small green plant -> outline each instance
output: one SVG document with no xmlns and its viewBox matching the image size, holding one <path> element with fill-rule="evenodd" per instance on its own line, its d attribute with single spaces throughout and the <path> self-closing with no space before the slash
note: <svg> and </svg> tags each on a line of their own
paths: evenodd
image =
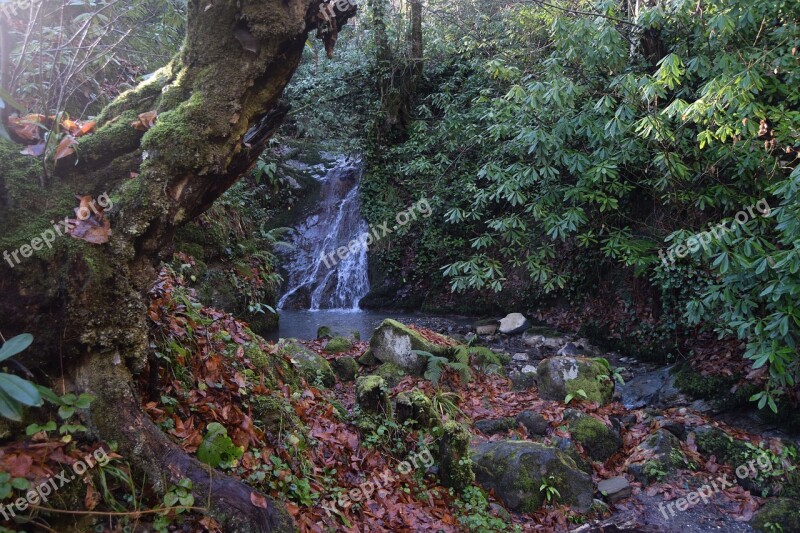
<svg viewBox="0 0 800 533">
<path fill-rule="evenodd" d="M 194 503 L 194 497 L 191 491 L 193 484 L 190 479 L 184 478 L 175 485 L 170 486 L 163 499 L 163 505 L 166 509 L 154 519 L 153 528 L 160 533 L 165 533 L 169 531 L 169 527 L 174 520 L 176 515 L 180 514 L 187 510 L 183 507 L 192 507 Z"/>
<path fill-rule="evenodd" d="M 551 475 L 547 478 L 543 479 L 542 483 L 539 488 L 540 492 L 544 492 L 546 501 L 549 504 L 554 502 L 561 497 L 560 493 L 554 485 L 555 479 L 553 475 Z"/>
<path fill-rule="evenodd" d="M 664 465 L 658 461 L 650 461 L 644 465 L 642 472 L 648 478 L 659 482 L 666 478 L 667 473 L 664 469 Z"/>
<path fill-rule="evenodd" d="M 434 386 L 438 387 L 441 379 L 446 369 L 451 369 L 457 371 L 463 381 L 468 382 L 471 380 L 472 376 L 469 364 L 469 357 L 470 353 L 468 348 L 462 347 L 466 349 L 456 349 L 453 355 L 455 360 L 448 359 L 447 357 L 436 356 L 429 352 L 421 350 L 411 350 L 415 354 L 426 357 L 428 361 L 427 368 L 424 377 L 432 382 Z"/>
<path fill-rule="evenodd" d="M 10 474 L 6 472 L 0 472 L 0 500 L 3 500 L 7 498 L 11 495 L 13 489 L 24 490 L 28 489 L 29 483 L 26 478 L 16 477 L 12 478 Z"/>
<path fill-rule="evenodd" d="M 588 399 L 588 396 L 586 392 L 582 389 L 578 389 L 575 393 L 570 393 L 566 395 L 564 402 L 565 404 L 569 404 L 576 396 L 578 396 L 584 399 Z"/>
<path fill-rule="evenodd" d="M 22 421 L 22 406 L 39 406 L 43 403 L 40 390 L 36 385 L 29 381 L 14 375 L 0 372 L 0 415 L 14 421 Z M 5 342 L 0 349 L 0 363 L 20 353 L 29 347 L 33 341 L 33 336 L 26 333 L 14 337 Z"/>
<path fill-rule="evenodd" d="M 242 448 L 235 446 L 230 438 L 227 434 L 225 427 L 216 422 L 211 422 L 206 428 L 206 434 L 197 451 L 197 458 L 204 463 L 214 468 L 220 467 L 225 468 L 232 466 L 243 454 Z"/>
<path fill-rule="evenodd" d="M 482 489 L 473 486 L 469 486 L 461 493 L 459 498 L 454 501 L 454 505 L 457 511 L 457 516 L 459 523 L 469 531 L 478 531 L 487 533 L 494 532 L 499 533 L 509 531 L 509 524 L 501 518 L 497 517 L 491 515 L 488 501 Z M 517 532 L 521 531 L 520 526 L 515 526 L 511 531 Z"/>
</svg>

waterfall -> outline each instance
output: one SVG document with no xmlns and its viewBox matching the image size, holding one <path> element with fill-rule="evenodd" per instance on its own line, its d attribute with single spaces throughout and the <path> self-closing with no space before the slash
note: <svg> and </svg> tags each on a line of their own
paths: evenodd
<svg viewBox="0 0 800 533">
<path fill-rule="evenodd" d="M 367 251 L 365 245 L 337 256 L 337 251 L 368 231 L 368 225 L 361 215 L 358 186 L 363 172 L 362 160 L 341 157 L 332 168 L 319 178 L 321 182 L 319 206 L 297 227 L 293 241 L 294 249 L 287 266 L 287 290 L 278 303 L 279 309 L 338 309 L 357 310 L 359 301 L 369 290 L 367 270 Z"/>
</svg>

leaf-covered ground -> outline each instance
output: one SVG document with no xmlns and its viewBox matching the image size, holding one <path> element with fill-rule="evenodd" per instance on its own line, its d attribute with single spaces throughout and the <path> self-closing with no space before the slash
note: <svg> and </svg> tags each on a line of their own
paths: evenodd
<svg viewBox="0 0 800 533">
<path fill-rule="evenodd" d="M 151 372 L 144 372 L 139 380 L 144 406 L 154 421 L 189 453 L 198 453 L 211 423 L 223 425 L 233 445 L 245 451 L 240 457 L 229 456 L 219 468 L 283 502 L 302 531 L 457 531 L 470 529 L 469 517 L 481 516 L 486 530 L 508 528 L 508 514 L 491 494 L 483 501 L 454 493 L 439 484 L 434 469 L 418 468 L 401 475 L 397 466 L 415 453 L 438 451 L 434 436 L 413 431 L 388 420 L 369 426 L 357 425 L 353 383 L 338 382 L 331 390 L 307 383 L 295 373 L 291 357 L 253 333 L 246 324 L 225 313 L 203 306 L 184 285 L 181 274 L 165 267 L 151 292 L 152 347 Z M 486 375 L 474 365 L 472 381 L 464 382 L 456 372 L 446 371 L 439 390 L 423 378 L 405 377 L 393 388 L 392 395 L 417 388 L 439 401 L 433 404 L 445 415 L 470 424 L 478 420 L 513 416 L 528 409 L 542 414 L 550 424 L 544 443 L 570 436 L 564 417 L 565 404 L 540 400 L 535 389 L 512 391 L 510 381 L 502 375 Z M 123 513 L 118 517 L 87 516 L 83 520 L 108 521 L 108 531 L 115 531 L 125 523 L 152 524 L 154 515 L 139 514 L 146 509 L 165 505 L 145 490 L 131 489 L 119 480 L 133 479 L 123 457 L 113 455 L 116 472 L 90 476 L 75 485 L 69 501 L 51 501 L 46 505 L 74 511 L 108 510 Z M 0 469 L 33 485 L 101 445 L 80 437 L 69 443 L 42 432 L 29 439 L 0 447 Z M 652 517 L 654 505 L 686 495 L 706 480 L 726 473 L 735 478 L 731 468 L 699 454 L 691 435 L 681 445 L 688 459 L 697 466 L 668 481 L 645 487 L 633 481 L 633 497 L 614 505 L 613 513 Z M 594 482 L 624 474 L 627 463 L 646 458 L 634 449 L 660 424 L 643 411 L 627 411 L 619 402 L 603 407 L 585 402 L 570 405 L 611 425 L 610 416 L 634 417 L 622 434 L 623 448 L 603 464 L 593 463 Z M 716 522 L 728 525 L 748 520 L 763 501 L 737 485 L 720 493 L 710 508 Z M 512 515 L 511 522 L 524 531 L 567 531 L 585 520 L 565 508 L 550 506 L 530 515 Z M 219 531 L 214 521 L 199 512 L 179 512 L 175 509 L 163 512 L 179 529 Z M 717 422 L 682 408 L 664 411 L 664 420 L 683 423 L 688 429 Z M 323 351 L 325 340 L 304 341 L 305 346 L 328 359 L 362 356 L 369 344 L 357 341 L 348 352 L 331 355 Z M 526 439 L 523 428 L 509 430 L 506 434 L 487 436 L 472 428 L 474 440 Z M 377 488 L 366 498 L 336 500 L 369 481 Z M 756 444 L 764 439 L 725 427 L 729 434 Z M 442 342 L 442 335 L 417 327 L 430 340 Z M 778 453 L 777 440 L 764 445 Z M 264 505 L 254 493 L 253 505 Z M 194 501 L 193 506 L 203 508 L 203 502 Z M 361 366 L 362 376 L 371 370 Z M 691 517 L 692 509 L 681 517 Z"/>
</svg>

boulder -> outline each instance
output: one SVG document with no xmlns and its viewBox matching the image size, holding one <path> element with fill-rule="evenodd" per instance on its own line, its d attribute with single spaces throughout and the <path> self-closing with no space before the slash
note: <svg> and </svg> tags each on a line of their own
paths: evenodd
<svg viewBox="0 0 800 533">
<path fill-rule="evenodd" d="M 331 328 L 323 325 L 318 328 L 316 335 L 316 339 L 329 339 L 333 337 L 333 334 Z"/>
<path fill-rule="evenodd" d="M 599 420 L 591 416 L 585 415 L 574 418 L 569 424 L 570 430 L 574 440 L 581 444 L 591 458 L 596 461 L 604 462 L 608 459 L 621 448 L 622 442 L 618 433 Z"/>
<path fill-rule="evenodd" d="M 543 399 L 563 402 L 570 393 L 576 399 L 585 398 L 578 391 L 583 391 L 587 400 L 601 405 L 611 402 L 614 392 L 614 383 L 607 365 L 601 360 L 582 357 L 553 357 L 541 361 L 537 368 L 537 377 L 539 396 Z"/>
<path fill-rule="evenodd" d="M 500 333 L 510 335 L 521 334 L 528 328 L 529 323 L 526 317 L 519 313 L 510 313 L 500 321 L 499 329 Z"/>
<path fill-rule="evenodd" d="M 473 326 L 477 335 L 494 335 L 497 331 L 499 326 L 497 320 L 484 320 L 476 322 Z"/>
<path fill-rule="evenodd" d="M 525 513 L 533 512 L 542 507 L 546 500 L 545 493 L 539 488 L 545 483 L 555 488 L 561 496 L 556 499 L 557 504 L 567 503 L 579 512 L 589 511 L 593 501 L 593 485 L 591 476 L 579 470 L 574 461 L 569 457 L 555 448 L 532 442 L 507 440 L 481 443 L 472 450 L 472 460 L 476 481 L 487 491 L 494 490 L 495 495 L 514 511 Z"/>
<path fill-rule="evenodd" d="M 616 477 L 598 482 L 598 490 L 609 502 L 613 504 L 621 500 L 631 496 L 632 492 L 630 482 L 624 477 Z"/>
<path fill-rule="evenodd" d="M 364 352 L 364 354 L 359 357 L 357 361 L 360 365 L 367 366 L 373 366 L 378 364 L 379 362 L 374 356 L 373 352 L 369 349 Z"/>
<path fill-rule="evenodd" d="M 637 460 L 628 464 L 627 471 L 637 480 L 646 485 L 655 482 L 662 481 L 679 469 L 688 467 L 689 463 L 680 446 L 680 442 L 676 436 L 665 429 L 658 429 L 635 448 L 631 457 L 641 456 L 650 457 L 645 460 Z"/>
<path fill-rule="evenodd" d="M 328 340 L 323 350 L 328 353 L 340 353 L 349 351 L 353 347 L 353 343 L 350 339 L 340 336 L 336 336 Z"/>
<path fill-rule="evenodd" d="M 313 384 L 318 382 L 327 387 L 333 387 L 335 384 L 335 376 L 331 366 L 325 358 L 311 350 L 302 344 L 296 339 L 280 339 L 277 345 L 278 353 L 288 355 L 309 384 Z"/>
<path fill-rule="evenodd" d="M 412 350 L 424 351 L 439 356 L 446 356 L 449 347 L 434 344 L 412 329 L 392 319 L 385 319 L 375 331 L 370 341 L 370 348 L 375 358 L 384 363 L 393 363 L 405 371 L 415 375 L 423 375 L 427 365 L 427 360 L 425 356 L 416 354 Z"/>
<path fill-rule="evenodd" d="M 512 371 L 508 374 L 511 381 L 513 390 L 518 391 L 526 390 L 532 387 L 536 384 L 536 368 L 531 365 L 526 365 L 519 371 Z"/>
<path fill-rule="evenodd" d="M 516 418 L 516 422 L 523 425 L 527 430 L 529 438 L 532 438 L 538 436 L 545 436 L 549 427 L 548 421 L 541 414 L 527 410 L 518 414 Z"/>
<path fill-rule="evenodd" d="M 351 357 L 345 356 L 333 360 L 331 364 L 333 371 L 340 381 L 347 382 L 351 382 L 355 380 L 358 374 L 359 366 L 356 360 Z"/>
</svg>

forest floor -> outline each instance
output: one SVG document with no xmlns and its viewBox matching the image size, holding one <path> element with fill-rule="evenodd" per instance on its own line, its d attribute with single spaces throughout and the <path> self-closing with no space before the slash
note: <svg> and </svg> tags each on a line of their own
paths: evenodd
<svg viewBox="0 0 800 533">
<path fill-rule="evenodd" d="M 198 453 L 210 423 L 223 425 L 232 443 L 245 451 L 240 457 L 222 462 L 219 468 L 282 502 L 303 531 L 424 531 L 503 530 L 512 524 L 523 531 L 579 531 L 583 533 L 614 531 L 753 531 L 747 523 L 765 500 L 736 484 L 716 492 L 709 501 L 672 514 L 667 506 L 721 475 L 736 480 L 733 468 L 698 452 L 692 429 L 711 425 L 738 439 L 776 451 L 781 441 L 726 425 L 689 398 L 667 408 L 625 407 L 637 403 L 622 387 L 612 404 L 602 406 L 584 401 L 562 402 L 541 400 L 534 385 L 521 390 L 503 373 L 486 375 L 474 367 L 471 381 L 463 381 L 456 372 L 445 373 L 438 388 L 426 379 L 407 375 L 392 387 L 391 396 L 418 388 L 434 399 L 455 392 L 459 398 L 450 415 L 470 427 L 473 442 L 529 438 L 522 426 L 488 436 L 475 428 L 475 421 L 515 416 L 526 409 L 542 414 L 548 424 L 544 445 L 571 438 L 564 412 L 577 410 L 615 426 L 614 420 L 628 420 L 620 429 L 622 448 L 603 463 L 590 463 L 593 482 L 620 476 L 628 478 L 632 495 L 590 516 L 581 516 L 565 506 L 549 505 L 532 514 L 509 513 L 491 492 L 483 502 L 443 487 L 432 462 L 399 474 L 397 466 L 410 457 L 436 456 L 436 445 L 429 435 L 405 429 L 390 421 L 367 430 L 356 423 L 354 382 L 339 380 L 329 389 L 304 382 L 267 384 L 257 360 L 265 354 L 280 358 L 276 346 L 254 335 L 244 323 L 223 312 L 201 305 L 179 276 L 165 268 L 153 290 L 150 311 L 158 357 L 164 359 L 155 384 L 144 373 L 140 381 L 144 406 L 154 421 L 189 453 Z M 29 519 L 49 531 L 122 531 L 123 525 L 134 531 L 223 531 L 215 521 L 202 513 L 174 510 L 175 500 L 161 500 L 136 482 L 124 458 L 110 452 L 111 461 L 37 509 Z M 0 446 L 0 469 L 33 486 L 103 445 L 79 434 L 69 438 L 41 430 L 26 439 Z M 626 468 L 640 445 L 656 428 L 677 425 L 687 431 L 680 448 L 694 468 L 682 469 L 647 487 L 630 476 Z M 534 365 L 547 354 L 526 349 L 516 337 L 498 337 L 485 343 L 512 356 L 504 371 L 511 375 L 523 365 Z M 613 353 L 602 353 L 629 381 L 660 369 Z M 368 342 L 355 342 L 350 350 L 333 355 L 323 351 L 324 340 L 304 340 L 302 344 L 330 361 L 345 357 L 359 358 L 368 348 Z M 446 334 L 458 334 L 460 326 L 430 317 L 416 324 Z M 285 408 L 277 420 L 255 415 L 262 397 Z M 79 523 L 60 529 L 61 514 L 48 513 L 47 508 L 83 513 Z M 355 500 L 344 496 L 372 481 L 376 490 Z M 164 516 L 140 514 L 147 508 L 163 509 Z M 92 515 L 99 511 L 117 511 L 118 517 Z M 359 375 L 369 374 L 372 369 L 361 365 Z M 579 443 L 574 443 L 580 455 L 587 456 Z M 183 495 L 179 487 L 172 487 L 173 494 Z M 149 401 L 155 387 L 157 400 Z"/>
</svg>

